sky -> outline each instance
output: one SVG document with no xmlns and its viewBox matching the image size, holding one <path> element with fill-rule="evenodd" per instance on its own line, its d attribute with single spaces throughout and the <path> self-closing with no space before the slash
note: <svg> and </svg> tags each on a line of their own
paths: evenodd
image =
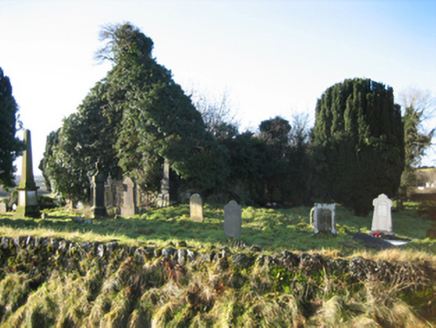
<svg viewBox="0 0 436 328">
<path fill-rule="evenodd" d="M 213 99 L 225 93 L 230 99 L 231 107 L 240 123 L 240 131 L 255 130 L 262 121 L 279 115 L 290 122 L 295 114 L 306 114 L 313 126 L 316 101 L 327 88 L 348 78 L 368 78 L 392 87 L 398 103 L 401 93 L 410 88 L 427 91 L 436 97 L 436 0 L 387 1 L 345 0 L 332 1 L 240 0 L 167 1 L 127 0 L 122 1 L 98 0 L 0 0 L 0 66 L 10 79 L 23 126 L 31 131 L 34 175 L 42 174 L 37 167 L 43 156 L 47 134 L 62 127 L 62 120 L 75 112 L 89 91 L 111 68 L 110 63 L 97 64 L 93 56 L 102 45 L 99 40 L 99 32 L 105 24 L 130 22 L 154 41 L 153 55 L 159 63 L 172 71 L 174 80 L 188 92 L 194 90 Z M 436 166 L 436 152 L 430 151 L 423 164 Z M 436 118 L 427 120 L 425 129 L 436 128 Z M 21 157 L 16 162 L 20 175 Z M 18 135 L 21 139 L 23 132 L 19 131 Z"/>
</svg>

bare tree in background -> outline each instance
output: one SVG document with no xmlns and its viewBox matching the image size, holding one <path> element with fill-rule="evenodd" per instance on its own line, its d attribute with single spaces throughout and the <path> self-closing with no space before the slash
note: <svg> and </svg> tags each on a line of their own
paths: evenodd
<svg viewBox="0 0 436 328">
<path fill-rule="evenodd" d="M 405 139 L 405 167 L 402 175 L 401 184 L 402 193 L 406 193 L 416 186 L 416 169 L 421 163 L 422 158 L 426 155 L 426 151 L 432 146 L 432 140 L 435 130 L 434 128 L 429 131 L 425 129 L 425 122 L 434 117 L 435 111 L 435 105 L 430 92 L 414 88 L 410 88 L 400 94 L 400 102 L 402 107 Z"/>
<path fill-rule="evenodd" d="M 207 130 L 213 134 L 217 139 L 222 139 L 234 136 L 238 133 L 239 123 L 236 118 L 236 114 L 232 109 L 230 98 L 227 91 L 217 94 L 207 94 L 192 88 L 192 90 L 189 94 L 194 105 L 201 114 Z"/>
</svg>

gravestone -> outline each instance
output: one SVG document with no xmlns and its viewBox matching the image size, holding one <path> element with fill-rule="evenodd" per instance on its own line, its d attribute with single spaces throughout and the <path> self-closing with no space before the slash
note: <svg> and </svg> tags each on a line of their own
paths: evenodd
<svg viewBox="0 0 436 328">
<path fill-rule="evenodd" d="M 203 208 L 202 199 L 200 195 L 196 193 L 197 194 L 193 194 L 190 198 L 190 216 L 192 221 L 201 222 L 203 222 Z"/>
<path fill-rule="evenodd" d="M 97 173 L 93 177 L 93 206 L 91 209 L 93 218 L 102 218 L 107 216 L 107 212 L 106 210 L 104 198 L 105 194 L 105 182 L 106 178 L 101 170 L 101 165 L 99 161 L 96 164 Z"/>
<path fill-rule="evenodd" d="M 164 160 L 163 173 L 163 178 L 161 181 L 161 191 L 157 198 L 157 201 L 156 206 L 159 207 L 166 207 L 170 205 L 170 167 L 169 163 L 167 159 Z"/>
<path fill-rule="evenodd" d="M 24 140 L 25 148 L 23 152 L 22 171 L 21 178 L 20 182 L 17 188 L 18 192 L 18 204 L 16 208 L 15 217 L 17 218 L 32 217 L 39 218 L 40 214 L 38 202 L 37 197 L 37 190 L 38 188 L 34 180 L 32 159 L 31 142 L 31 135 L 30 131 L 26 129 L 24 132 Z"/>
<path fill-rule="evenodd" d="M 224 206 L 224 235 L 230 237 L 237 238 L 241 237 L 241 227 L 242 223 L 241 214 L 241 206 L 238 205 L 236 201 L 232 200 Z"/>
<path fill-rule="evenodd" d="M 132 178 L 126 177 L 123 182 L 124 191 L 123 192 L 123 202 L 121 208 L 121 215 L 127 215 L 132 216 L 138 213 L 138 209 L 136 201 L 136 184 Z"/>
<path fill-rule="evenodd" d="M 311 225 L 314 229 L 315 234 L 320 233 L 331 233 L 336 234 L 336 221 L 335 204 L 326 204 L 316 203 L 314 209 L 313 207 L 310 213 L 310 221 Z"/>
<path fill-rule="evenodd" d="M 7 207 L 5 203 L 4 202 L 0 202 L 0 214 L 8 212 L 7 211 Z"/>
<path fill-rule="evenodd" d="M 392 234 L 392 221 L 391 210 L 393 203 L 385 194 L 381 194 L 375 199 L 373 201 L 374 210 L 372 224 L 372 230 L 373 232 L 377 231 L 386 234 Z"/>
</svg>

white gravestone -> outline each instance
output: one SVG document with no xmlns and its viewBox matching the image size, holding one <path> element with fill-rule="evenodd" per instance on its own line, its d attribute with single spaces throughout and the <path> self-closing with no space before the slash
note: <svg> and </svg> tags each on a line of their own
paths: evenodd
<svg viewBox="0 0 436 328">
<path fill-rule="evenodd" d="M 197 194 L 193 194 L 190 198 L 190 216 L 192 221 L 201 222 L 203 222 L 203 207 L 202 200 L 200 195 L 196 193 Z"/>
<path fill-rule="evenodd" d="M 324 233 L 328 232 L 336 234 L 336 221 L 335 204 L 324 204 L 316 203 L 314 208 L 312 209 L 310 214 L 311 218 L 311 224 L 314 228 L 315 234 L 320 233 Z"/>
<path fill-rule="evenodd" d="M 391 210 L 393 203 L 385 194 L 381 194 L 379 197 L 373 200 L 374 211 L 373 216 L 372 227 L 372 231 L 377 231 L 390 234 L 392 231 L 392 221 Z"/>
<path fill-rule="evenodd" d="M 237 238 L 241 237 L 241 227 L 242 223 L 241 214 L 241 206 L 238 205 L 236 201 L 232 200 L 224 206 L 224 235 L 230 237 Z"/>
</svg>

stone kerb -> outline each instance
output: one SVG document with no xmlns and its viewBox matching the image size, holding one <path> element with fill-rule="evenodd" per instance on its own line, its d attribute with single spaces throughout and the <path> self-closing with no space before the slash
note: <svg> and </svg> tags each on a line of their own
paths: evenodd
<svg viewBox="0 0 436 328">
<path fill-rule="evenodd" d="M 204 221 L 203 214 L 203 206 L 202 199 L 200 195 L 196 193 L 197 194 L 193 194 L 190 198 L 190 216 L 192 221 L 198 222 L 202 222 Z"/>
<path fill-rule="evenodd" d="M 336 211 L 335 204 L 326 204 L 316 203 L 314 208 L 312 209 L 310 214 L 311 218 L 311 225 L 313 226 L 315 234 L 320 233 L 329 233 L 336 234 Z"/>
<path fill-rule="evenodd" d="M 377 231 L 382 232 L 386 234 L 392 234 L 392 220 L 391 209 L 394 203 L 384 194 L 380 194 L 377 198 L 373 200 L 374 211 L 373 216 L 372 227 L 371 231 Z"/>
<path fill-rule="evenodd" d="M 241 206 L 237 204 L 237 202 L 232 199 L 229 203 L 224 206 L 224 232 L 225 236 L 236 238 L 241 237 L 241 228 L 242 224 L 241 213 Z"/>
</svg>

